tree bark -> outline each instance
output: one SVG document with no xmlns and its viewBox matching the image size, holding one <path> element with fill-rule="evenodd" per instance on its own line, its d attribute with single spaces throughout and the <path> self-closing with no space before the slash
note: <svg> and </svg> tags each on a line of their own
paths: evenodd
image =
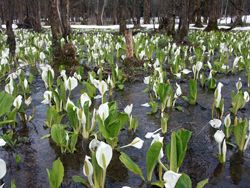
<svg viewBox="0 0 250 188">
<path fill-rule="evenodd" d="M 175 39 L 178 41 L 176 42 L 187 43 L 188 41 L 188 37 L 189 25 L 188 14 L 189 0 L 184 0 L 186 1 L 181 1 L 181 8 L 180 15 L 179 30 L 177 35 Z"/>
<path fill-rule="evenodd" d="M 207 32 L 214 30 L 218 30 L 217 19 L 217 0 L 209 0 L 210 7 L 209 18 L 209 22 L 207 26 L 204 31 L 208 31 Z"/>
<path fill-rule="evenodd" d="M 151 0 L 145 0 L 144 13 L 144 24 L 150 24 L 150 6 Z"/>
<path fill-rule="evenodd" d="M 22 0 L 18 0 L 19 6 L 18 19 L 19 22 L 17 23 L 23 23 L 23 4 Z"/>
<path fill-rule="evenodd" d="M 60 2 L 60 6 L 61 10 L 60 13 L 62 24 L 63 30 L 62 28 L 63 32 L 63 38 L 64 38 L 66 42 L 68 42 L 67 38 L 70 37 L 71 30 L 69 20 L 69 0 L 61 0 Z"/>
<path fill-rule="evenodd" d="M 104 2 L 101 15 L 101 24 L 103 25 L 104 24 L 103 20 L 104 10 L 107 4 L 108 0 L 104 0 Z"/>
<path fill-rule="evenodd" d="M 197 5 L 194 7 L 198 8 L 197 13 L 196 11 L 196 16 L 195 27 L 203 27 L 201 20 L 201 0 L 196 0 L 195 4 Z"/>
<path fill-rule="evenodd" d="M 100 8 L 101 10 L 100 6 L 101 8 L 100 1 L 101 0 L 97 0 L 96 3 L 96 8 L 95 12 L 96 22 L 97 25 L 102 25 L 101 16 L 101 12 Z"/>
<path fill-rule="evenodd" d="M 176 0 L 167 0 L 168 7 L 167 8 L 167 34 L 170 35 L 174 35 L 175 33 L 175 10 L 176 12 L 175 8 Z"/>
<path fill-rule="evenodd" d="M 125 32 L 126 48 L 126 58 L 135 57 L 134 48 L 133 41 L 132 30 L 130 29 L 126 29 Z"/>
<path fill-rule="evenodd" d="M 6 18 L 6 33 L 8 37 L 7 39 L 7 43 L 9 46 L 9 50 L 12 56 L 13 58 L 15 54 L 15 45 L 16 47 L 15 37 L 12 26 L 13 22 L 14 13 L 13 9 L 14 5 L 14 1 L 12 0 L 4 0 L 4 11 Z"/>
<path fill-rule="evenodd" d="M 206 24 L 207 24 L 208 17 L 209 11 L 209 5 L 207 0 L 205 3 L 204 16 L 203 23 Z"/>
<path fill-rule="evenodd" d="M 60 40 L 59 38 L 60 34 L 62 34 L 61 26 L 58 12 L 58 0 L 48 0 L 49 14 L 49 18 L 51 27 L 52 37 L 53 37 L 52 42 L 52 47 L 54 56 L 54 60 L 57 61 L 59 57 L 62 50 L 61 48 L 61 44 L 59 40 Z"/>
<path fill-rule="evenodd" d="M 120 25 L 120 35 L 124 35 L 125 33 L 126 28 L 127 30 L 126 25 L 126 5 L 127 3 L 126 2 L 128 1 L 124 0 L 119 0 L 119 5 L 120 17 L 119 21 Z"/>
<path fill-rule="evenodd" d="M 115 25 L 117 25 L 118 21 L 117 20 L 117 16 L 118 4 L 118 0 L 114 0 L 113 7 L 113 17 L 112 21 L 113 19 L 112 23 Z"/>
</svg>

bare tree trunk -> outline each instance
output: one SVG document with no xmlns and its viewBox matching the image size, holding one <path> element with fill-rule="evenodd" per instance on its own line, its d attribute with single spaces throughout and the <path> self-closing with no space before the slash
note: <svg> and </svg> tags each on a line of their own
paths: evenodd
<svg viewBox="0 0 250 188">
<path fill-rule="evenodd" d="M 242 9 L 243 4 L 243 0 L 238 0 L 237 3 L 237 9 L 238 7 L 236 20 L 234 24 L 236 27 L 237 25 L 242 26 L 243 25 L 242 18 L 242 11 L 238 9 Z"/>
<path fill-rule="evenodd" d="M 100 0 L 97 0 L 96 3 L 96 8 L 95 12 L 96 22 L 97 25 L 102 25 L 101 16 L 100 9 L 101 5 L 100 4 Z"/>
<path fill-rule="evenodd" d="M 63 29 L 63 36 L 67 43 L 67 36 L 70 37 L 71 30 L 69 20 L 69 0 L 61 0 L 60 2 L 60 6 L 61 10 L 60 13 Z"/>
<path fill-rule="evenodd" d="M 205 4 L 204 14 L 204 18 L 203 23 L 206 24 L 207 24 L 208 17 L 209 7 L 208 1 L 206 1 Z"/>
<path fill-rule="evenodd" d="M 166 4 L 167 2 L 164 0 L 159 3 L 161 6 L 161 14 L 159 16 L 159 30 L 166 30 L 168 25 L 168 19 L 167 15 Z"/>
<path fill-rule="evenodd" d="M 197 10 L 196 15 L 195 27 L 203 27 L 201 20 L 201 0 L 197 0 L 195 3 L 196 3 L 196 8 L 198 8 L 198 12 Z"/>
<path fill-rule="evenodd" d="M 136 21 L 136 25 L 134 27 L 136 28 L 140 28 L 140 24 L 141 12 L 141 8 L 142 0 L 134 0 L 135 11 Z"/>
<path fill-rule="evenodd" d="M 126 58 L 135 57 L 134 48 L 133 41 L 132 30 L 130 29 L 126 29 L 125 32 L 126 48 Z"/>
<path fill-rule="evenodd" d="M 4 12 L 6 16 L 6 31 L 7 29 L 6 33 L 8 37 L 7 40 L 7 44 L 9 45 L 9 49 L 12 56 L 13 58 L 15 54 L 15 45 L 16 47 L 15 37 L 12 26 L 14 14 L 13 8 L 14 6 L 14 1 L 12 0 L 4 0 Z"/>
<path fill-rule="evenodd" d="M 150 24 L 150 6 L 151 0 L 145 0 L 144 13 L 144 24 Z"/>
<path fill-rule="evenodd" d="M 189 0 L 184 0 L 186 1 L 181 1 L 181 6 L 180 17 L 179 30 L 177 35 L 175 39 L 179 42 L 183 43 L 187 43 L 188 41 L 189 22 L 188 18 L 188 14 Z"/>
<path fill-rule="evenodd" d="M 119 0 L 119 5 L 120 17 L 119 21 L 120 25 L 120 33 L 121 35 L 125 34 L 125 30 L 127 29 L 126 26 L 126 7 L 127 1 L 125 0 Z"/>
<path fill-rule="evenodd" d="M 22 0 L 18 0 L 19 5 L 19 9 L 18 18 L 19 22 L 17 23 L 23 23 L 23 5 Z"/>
<path fill-rule="evenodd" d="M 54 56 L 54 60 L 56 60 L 57 61 L 59 57 L 62 50 L 61 48 L 61 44 L 59 40 L 60 40 L 59 38 L 60 34 L 62 34 L 61 26 L 58 12 L 58 0 L 48 0 L 49 13 L 49 17 L 51 28 L 53 40 L 52 41 L 52 47 Z"/>
<path fill-rule="evenodd" d="M 113 12 L 112 23 L 115 25 L 117 25 L 118 21 L 117 20 L 117 16 L 118 4 L 118 0 L 114 0 L 113 7 Z"/>
<path fill-rule="evenodd" d="M 104 10 L 107 4 L 108 0 L 104 0 L 104 2 L 101 15 L 101 24 L 103 25 L 104 24 L 103 21 Z"/>
<path fill-rule="evenodd" d="M 167 24 L 167 34 L 170 35 L 174 35 L 175 31 L 175 10 L 176 12 L 175 8 L 176 0 L 167 0 L 168 4 L 167 2 L 168 6 L 167 11 L 167 19 L 168 17 Z"/>
<path fill-rule="evenodd" d="M 210 7 L 209 18 L 209 22 L 206 28 L 205 27 L 205 31 L 207 31 L 218 30 L 217 19 L 217 0 L 209 0 Z"/>
<path fill-rule="evenodd" d="M 4 4 L 4 0 L 0 0 L 1 4 L 1 17 L 2 23 L 5 23 L 5 17 Z"/>
</svg>

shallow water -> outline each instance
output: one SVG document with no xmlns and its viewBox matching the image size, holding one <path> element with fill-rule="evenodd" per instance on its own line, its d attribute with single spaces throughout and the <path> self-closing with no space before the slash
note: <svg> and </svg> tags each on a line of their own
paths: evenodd
<svg viewBox="0 0 250 188">
<path fill-rule="evenodd" d="M 198 85 L 197 104 L 192 106 L 179 97 L 175 105 L 184 107 L 184 112 L 180 112 L 174 109 L 166 109 L 170 117 L 168 124 L 168 132 L 164 135 L 164 149 L 169 142 L 172 131 L 176 131 L 181 128 L 184 128 L 192 131 L 192 136 L 189 142 L 185 159 L 179 171 L 189 175 L 193 183 L 193 188 L 200 181 L 209 177 L 209 183 L 204 187 L 249 187 L 250 179 L 250 157 L 249 146 L 243 156 L 235 148 L 228 146 L 227 161 L 224 165 L 220 164 L 215 154 L 218 151 L 217 144 L 213 137 L 216 130 L 211 127 L 208 123 L 211 119 L 211 111 L 214 98 L 214 91 L 202 88 Z M 73 175 L 78 175 L 82 177 L 87 181 L 82 172 L 85 155 L 91 155 L 88 148 L 89 140 L 79 140 L 77 144 L 77 151 L 73 154 L 61 154 L 59 149 L 50 137 L 42 140 L 39 138 L 51 132 L 43 122 L 46 121 L 46 106 L 41 103 L 45 87 L 40 77 L 35 77 L 35 81 L 31 88 L 33 101 L 30 106 L 26 109 L 27 115 L 31 115 L 34 107 L 36 107 L 36 112 L 33 120 L 26 125 L 19 123 L 16 129 L 17 135 L 29 137 L 31 141 L 13 149 L 8 148 L 4 149 L 0 152 L 0 157 L 6 161 L 7 165 L 7 173 L 3 180 L 6 188 L 10 187 L 10 180 L 16 179 L 16 187 L 35 187 L 44 188 L 49 187 L 49 183 L 46 168 L 51 170 L 53 162 L 59 157 L 63 163 L 65 171 L 64 178 L 61 187 L 69 188 L 85 187 L 79 183 L 75 183 L 71 180 Z M 149 86 L 142 83 L 126 83 L 123 91 L 113 91 L 112 101 L 117 101 L 118 111 L 122 111 L 128 104 L 133 104 L 132 116 L 137 118 L 139 125 L 135 134 L 124 129 L 120 132 L 118 145 L 122 146 L 128 144 L 137 136 L 145 141 L 142 149 L 139 150 L 132 147 L 122 149 L 142 170 L 144 177 L 146 177 L 146 154 L 152 140 L 144 137 L 147 133 L 160 128 L 160 112 L 153 115 L 147 115 L 146 112 L 150 112 L 151 108 L 143 107 L 140 105 L 150 101 L 148 93 L 141 92 Z M 131 172 L 120 162 L 119 158 L 120 154 L 114 150 L 113 157 L 107 171 L 106 188 L 116 188 L 124 186 L 137 187 L 149 187 L 139 176 Z M 225 100 L 225 113 L 227 113 L 231 105 L 231 90 L 236 90 L 235 85 L 240 75 L 243 83 L 243 91 L 247 91 L 247 79 L 244 72 L 231 76 L 217 76 L 216 79 L 223 83 L 222 94 Z M 188 96 L 188 80 L 176 80 L 180 84 L 184 95 Z M 246 104 L 245 109 L 239 110 L 238 117 L 250 117 L 249 109 L 250 105 Z M 71 100 L 76 101 L 80 96 L 80 92 L 83 86 L 77 86 L 79 87 L 72 91 Z M 93 102 L 93 106 L 97 108 L 101 103 L 101 98 Z M 16 164 L 15 159 L 15 155 L 19 155 L 21 158 L 20 164 Z M 152 179 L 153 182 L 157 180 L 157 173 L 155 169 Z M 175 91 L 175 80 L 170 80 L 170 81 Z M 69 124 L 68 118 L 64 118 L 63 123 Z M 162 159 L 163 163 L 168 163 L 166 156 Z M 231 138 L 231 142 L 236 144 L 234 138 Z M 5 86 L 1 84 L 1 89 Z"/>
</svg>

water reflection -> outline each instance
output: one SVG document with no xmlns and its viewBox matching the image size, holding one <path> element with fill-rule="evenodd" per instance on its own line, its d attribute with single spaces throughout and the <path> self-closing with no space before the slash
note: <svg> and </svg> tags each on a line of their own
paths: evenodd
<svg viewBox="0 0 250 188">
<path fill-rule="evenodd" d="M 233 154 L 230 160 L 230 165 L 229 169 L 230 175 L 232 180 L 235 185 L 239 185 L 239 183 L 240 183 L 242 179 L 243 163 L 243 152 L 241 151 L 236 152 L 234 155 Z"/>
</svg>

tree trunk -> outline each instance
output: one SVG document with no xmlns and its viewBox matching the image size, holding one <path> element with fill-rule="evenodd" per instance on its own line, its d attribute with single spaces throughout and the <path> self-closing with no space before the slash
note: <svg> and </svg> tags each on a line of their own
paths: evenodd
<svg viewBox="0 0 250 188">
<path fill-rule="evenodd" d="M 101 16 L 101 15 L 100 11 L 101 13 L 100 9 L 101 5 L 100 4 L 100 0 L 97 0 L 96 3 L 96 8 L 95 12 L 96 22 L 97 25 L 102 25 Z"/>
<path fill-rule="evenodd" d="M 112 23 L 115 25 L 117 25 L 118 21 L 117 20 L 117 16 L 118 4 L 118 0 L 114 0 L 113 6 L 113 10 Z"/>
<path fill-rule="evenodd" d="M 159 16 L 159 30 L 166 30 L 168 25 L 167 26 L 168 20 L 166 6 L 166 2 L 167 1 L 163 0 L 159 3 L 161 7 L 161 14 Z"/>
<path fill-rule="evenodd" d="M 14 6 L 14 1 L 12 0 L 4 0 L 4 12 L 6 16 L 6 33 L 8 37 L 7 39 L 7 43 L 9 46 L 9 50 L 12 56 L 13 58 L 15 54 L 15 45 L 16 47 L 15 37 L 12 26 L 14 14 L 13 8 Z"/>
<path fill-rule="evenodd" d="M 69 0 L 61 0 L 60 2 L 60 6 L 61 10 L 60 13 L 63 29 L 63 38 L 64 38 L 66 42 L 68 42 L 67 37 L 67 36 L 70 37 L 71 30 L 69 20 Z"/>
<path fill-rule="evenodd" d="M 132 30 L 130 29 L 126 29 L 125 32 L 126 48 L 126 58 L 135 57 L 134 48 L 133 41 Z"/>
<path fill-rule="evenodd" d="M 237 15 L 235 23 L 234 22 L 235 27 L 238 26 L 243 26 L 242 15 L 242 11 L 241 10 L 237 10 Z M 237 3 L 237 7 L 238 9 L 242 9 L 243 4 L 243 0 L 238 0 Z"/>
<path fill-rule="evenodd" d="M 59 37 L 62 33 L 60 21 L 58 11 L 58 0 L 48 0 L 49 14 L 49 18 L 51 27 L 52 37 L 53 37 L 52 42 L 52 47 L 54 56 L 54 60 L 57 61 L 59 58 L 61 51 L 62 51 L 61 46 L 60 40 Z"/>
<path fill-rule="evenodd" d="M 214 30 L 218 30 L 217 19 L 217 0 L 209 0 L 210 7 L 209 18 L 209 22 L 207 26 L 204 31 L 208 31 L 207 32 Z"/>
<path fill-rule="evenodd" d="M 120 17 L 119 21 L 120 25 L 120 35 L 126 34 L 125 33 L 126 28 L 127 30 L 126 25 L 126 3 L 127 5 L 126 0 L 119 0 L 119 5 Z"/>
<path fill-rule="evenodd" d="M 198 0 L 194 3 L 196 3 L 196 6 L 194 7 L 198 8 L 197 13 L 196 11 L 196 16 L 195 27 L 203 27 L 201 20 L 201 0 Z"/>
<path fill-rule="evenodd" d="M 104 2 L 101 15 L 101 24 L 103 25 L 104 24 L 103 21 L 104 10 L 107 4 L 108 0 L 104 0 Z"/>
<path fill-rule="evenodd" d="M 168 17 L 167 24 L 167 34 L 170 35 L 174 35 L 175 31 L 175 10 L 176 12 L 175 8 L 176 0 L 167 0 L 168 4 L 167 2 L 168 6 L 167 11 L 167 19 Z"/>
<path fill-rule="evenodd" d="M 151 0 L 145 0 L 144 13 L 144 24 L 150 24 L 150 6 Z"/>
<path fill-rule="evenodd" d="M 176 42 L 187 43 L 188 41 L 188 37 L 189 25 L 188 14 L 189 0 L 184 0 L 186 1 L 181 1 L 181 6 L 180 17 L 179 30 L 177 35 L 175 39 L 178 41 Z"/>
<path fill-rule="evenodd" d="M 141 12 L 141 8 L 142 0 L 134 0 L 135 12 L 136 22 L 134 26 L 136 28 L 140 28 L 140 24 Z"/>
<path fill-rule="evenodd" d="M 204 18 L 203 23 L 206 24 L 207 24 L 208 17 L 209 7 L 208 1 L 206 1 L 205 4 L 204 14 Z"/>
<path fill-rule="evenodd" d="M 5 23 L 5 17 L 4 4 L 4 0 L 0 0 L 1 4 L 1 17 L 2 23 Z"/>
<path fill-rule="evenodd" d="M 22 0 L 18 0 L 19 6 L 18 19 L 19 22 L 17 23 L 23 23 L 23 4 Z"/>
</svg>

